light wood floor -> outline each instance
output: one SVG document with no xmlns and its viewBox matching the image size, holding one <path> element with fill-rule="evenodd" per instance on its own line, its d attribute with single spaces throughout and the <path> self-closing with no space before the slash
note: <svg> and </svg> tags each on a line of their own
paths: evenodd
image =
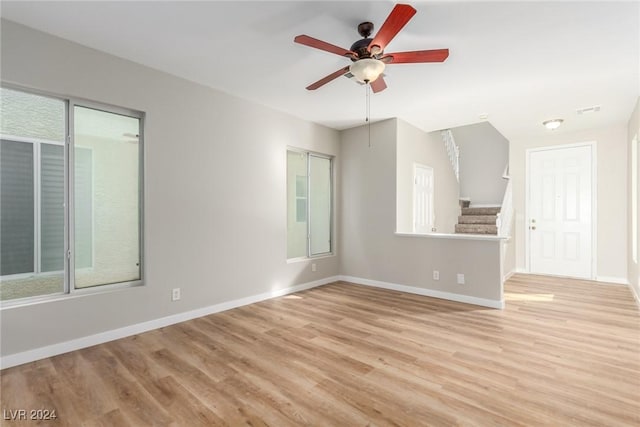
<svg viewBox="0 0 640 427">
<path fill-rule="evenodd" d="M 166 328 L 2 371 L 1 409 L 57 409 L 58 420 L 43 425 L 98 426 L 154 425 L 206 426 L 219 425 L 285 426 L 294 425 L 343 426 L 384 425 L 461 425 L 640 426 L 640 316 L 630 291 L 623 286 L 522 275 L 510 279 L 505 288 L 507 308 L 501 311 L 367 287 L 338 283 L 220 313 Z"/>
</svg>

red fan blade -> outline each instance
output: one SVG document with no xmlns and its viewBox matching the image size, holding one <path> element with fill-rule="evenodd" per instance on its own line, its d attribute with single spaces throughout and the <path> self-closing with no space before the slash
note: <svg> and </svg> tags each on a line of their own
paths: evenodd
<svg viewBox="0 0 640 427">
<path fill-rule="evenodd" d="M 436 50 L 429 50 L 413 51 L 401 52 L 385 54 L 381 59 L 383 62 L 391 64 L 410 63 L 444 62 L 449 54 L 449 49 L 438 49 Z"/>
<path fill-rule="evenodd" d="M 356 53 L 345 49 L 317 39 L 311 37 L 306 35 L 299 35 L 294 38 L 294 42 L 311 47 L 332 53 L 342 56 L 353 57 L 351 56 L 356 56 Z"/>
<path fill-rule="evenodd" d="M 391 12 L 370 44 L 368 48 L 370 52 L 376 55 L 383 51 L 387 45 L 408 22 L 417 11 L 412 6 L 404 4 L 397 4 Z"/>
<path fill-rule="evenodd" d="M 382 75 L 377 78 L 377 79 L 370 83 L 372 89 L 374 93 L 377 93 L 382 91 L 387 88 L 386 82 L 385 81 Z"/>
<path fill-rule="evenodd" d="M 347 66 L 333 73 L 306 87 L 307 90 L 314 90 L 345 74 L 349 71 L 350 66 Z"/>
</svg>

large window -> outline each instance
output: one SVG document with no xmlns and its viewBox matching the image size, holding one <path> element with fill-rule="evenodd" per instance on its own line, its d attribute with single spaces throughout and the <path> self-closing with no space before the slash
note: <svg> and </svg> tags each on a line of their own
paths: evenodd
<svg viewBox="0 0 640 427">
<path fill-rule="evenodd" d="M 72 293 L 82 288 L 120 283 L 139 283 L 141 279 L 141 179 L 142 175 L 141 114 L 39 95 L 1 87 L 0 162 L 0 300 L 6 301 L 52 294 Z"/>
<path fill-rule="evenodd" d="M 332 158 L 302 151 L 288 150 L 287 155 L 287 253 L 288 259 L 323 255 L 332 253 Z"/>
</svg>

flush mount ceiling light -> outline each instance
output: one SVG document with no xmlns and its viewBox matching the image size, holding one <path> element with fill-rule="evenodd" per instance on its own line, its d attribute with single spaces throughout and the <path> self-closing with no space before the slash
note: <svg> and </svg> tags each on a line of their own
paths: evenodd
<svg viewBox="0 0 640 427">
<path fill-rule="evenodd" d="M 364 58 L 354 62 L 349 68 L 349 70 L 357 80 L 363 83 L 372 83 L 381 75 L 385 68 L 384 62 L 380 60 L 371 58 Z"/>
<path fill-rule="evenodd" d="M 545 121 L 542 124 L 549 130 L 554 130 L 558 128 L 563 122 L 563 119 L 553 119 Z"/>
</svg>

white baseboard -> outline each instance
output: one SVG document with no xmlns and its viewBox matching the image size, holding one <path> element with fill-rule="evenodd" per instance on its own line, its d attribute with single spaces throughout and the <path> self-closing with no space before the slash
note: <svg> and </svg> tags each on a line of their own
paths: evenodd
<svg viewBox="0 0 640 427">
<path fill-rule="evenodd" d="M 509 279 L 515 274 L 516 274 L 517 270 L 514 269 L 507 273 L 503 278 L 503 282 L 507 281 Z"/>
<path fill-rule="evenodd" d="M 415 287 L 391 283 L 349 276 L 338 276 L 339 280 L 369 286 L 415 294 L 442 299 L 493 308 L 500 309 L 504 309 L 504 301 L 486 299 L 464 295 L 429 289 Z"/>
<path fill-rule="evenodd" d="M 596 276 L 596 281 L 601 282 L 618 284 L 625 285 L 629 285 L 629 283 L 627 279 L 622 277 L 600 276 Z"/>
<path fill-rule="evenodd" d="M 636 287 L 629 283 L 629 287 L 633 296 L 638 307 L 639 310 L 640 308 L 640 295 L 637 290 Z"/>
<path fill-rule="evenodd" d="M 616 284 L 625 285 L 630 285 L 627 279 L 623 277 L 605 276 L 596 276 L 595 279 L 588 279 L 574 278 L 581 280 L 593 280 L 599 282 Z M 540 273 L 531 273 L 521 268 L 516 268 L 514 272 L 517 273 L 527 274 L 531 274 L 535 275 Z M 547 275 L 550 277 L 564 277 L 566 276 L 561 276 Z M 571 276 L 566 278 L 572 278 Z M 540 274 L 543 275 L 545 274 Z"/>
<path fill-rule="evenodd" d="M 319 280 L 229 301 L 198 309 L 176 314 L 145 322 L 68 341 L 0 357 L 0 370 L 42 359 L 96 345 L 145 332 L 200 317 L 224 311 L 238 307 L 289 294 L 331 283 L 339 280 L 338 275 Z"/>
</svg>

